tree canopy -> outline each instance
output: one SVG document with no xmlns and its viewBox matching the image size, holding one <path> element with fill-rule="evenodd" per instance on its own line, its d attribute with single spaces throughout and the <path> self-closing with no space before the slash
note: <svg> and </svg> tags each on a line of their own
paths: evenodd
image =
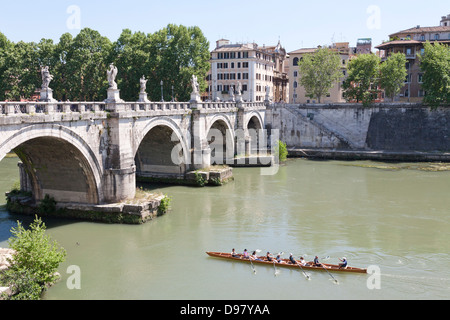
<svg viewBox="0 0 450 320">
<path fill-rule="evenodd" d="M 312 98 L 317 98 L 318 102 L 321 103 L 321 97 L 329 93 L 329 91 L 340 79 L 342 75 L 341 71 L 339 54 L 326 47 L 320 48 L 314 53 L 305 55 L 299 62 L 299 67 L 300 83 L 305 89 L 306 95 Z"/>
<path fill-rule="evenodd" d="M 404 80 L 407 75 L 407 70 L 405 66 L 407 62 L 405 54 L 401 53 L 395 53 L 390 56 L 380 65 L 380 86 L 385 92 L 385 96 L 390 98 L 392 102 L 397 94 L 399 94 L 401 89 L 404 85 Z"/>
<path fill-rule="evenodd" d="M 349 61 L 348 70 L 348 78 L 343 82 L 344 98 L 348 101 L 362 102 L 366 106 L 370 105 L 374 100 L 378 92 L 379 70 L 380 58 L 374 54 L 361 54 Z"/>
<path fill-rule="evenodd" d="M 420 65 L 422 71 L 424 72 L 423 77 L 423 82 L 422 87 L 426 93 L 423 101 L 428 104 L 434 109 L 443 103 L 450 104 L 450 48 L 446 45 L 443 44 L 426 42 L 424 45 L 424 51 L 423 55 L 419 55 Z"/>
<path fill-rule="evenodd" d="M 164 101 L 172 100 L 172 85 L 174 99 L 180 101 L 188 101 L 190 97 L 190 80 L 193 74 L 198 77 L 201 92 L 206 89 L 206 75 L 209 69 L 209 43 L 198 26 L 191 27 L 169 24 L 168 26 L 154 33 L 133 32 L 126 28 L 114 43 L 96 31 L 85 27 L 74 37 L 69 33 L 63 34 L 55 45 L 51 39 L 43 39 L 38 43 L 10 42 L 4 34 L 0 33 L 0 100 L 12 100 L 29 99 L 41 85 L 40 68 L 47 65 L 54 78 L 50 86 L 54 91 L 54 97 L 59 100 L 84 101 L 101 101 L 105 99 L 108 86 L 106 74 L 109 64 L 114 63 L 118 69 L 117 83 L 123 99 L 127 101 L 137 101 L 139 94 L 139 79 L 144 76 L 148 79 L 147 90 L 150 100 L 157 101 L 161 99 L 161 81 L 163 81 Z"/>
</svg>

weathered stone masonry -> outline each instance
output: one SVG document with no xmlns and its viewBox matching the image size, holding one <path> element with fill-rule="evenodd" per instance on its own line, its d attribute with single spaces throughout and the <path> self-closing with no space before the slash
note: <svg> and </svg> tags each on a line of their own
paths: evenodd
<svg viewBox="0 0 450 320">
<path fill-rule="evenodd" d="M 279 128 L 281 140 L 285 141 L 290 149 L 309 149 L 324 150 L 324 154 L 331 154 L 329 150 L 339 150 L 349 158 L 351 154 L 358 154 L 358 152 L 382 152 L 403 154 L 416 152 L 423 153 L 445 153 L 450 151 L 450 108 L 443 107 L 433 110 L 421 104 L 393 103 L 395 104 L 376 104 L 368 108 L 358 104 L 312 105 L 313 104 L 301 105 L 274 104 L 266 113 L 266 124 L 274 128 Z M 427 160 L 427 156 L 417 157 L 417 160 Z M 430 157 L 437 160 L 446 158 L 438 157 Z M 406 157 L 403 159 L 416 159 Z"/>
</svg>

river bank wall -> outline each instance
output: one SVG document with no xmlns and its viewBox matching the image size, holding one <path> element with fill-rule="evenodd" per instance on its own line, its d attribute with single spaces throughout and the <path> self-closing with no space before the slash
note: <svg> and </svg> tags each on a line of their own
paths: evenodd
<svg viewBox="0 0 450 320">
<path fill-rule="evenodd" d="M 304 105 L 282 104 L 273 104 L 269 109 L 266 115 L 266 120 L 269 128 L 279 129 L 280 139 L 286 143 L 291 156 L 352 160 L 357 159 L 391 160 L 402 161 L 450 161 L 450 107 L 441 107 L 433 110 L 421 104 L 415 103 L 385 103 L 364 107 L 360 104 L 308 104 Z"/>
</svg>

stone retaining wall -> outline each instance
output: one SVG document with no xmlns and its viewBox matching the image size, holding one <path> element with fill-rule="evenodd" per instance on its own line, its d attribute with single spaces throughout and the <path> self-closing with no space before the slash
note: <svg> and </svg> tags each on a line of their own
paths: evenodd
<svg viewBox="0 0 450 320">
<path fill-rule="evenodd" d="M 302 149 L 322 149 L 351 150 L 409 152 L 417 151 L 424 152 L 445 152 L 450 151 L 450 107 L 441 107 L 433 110 L 421 104 L 403 103 L 384 103 L 374 105 L 366 108 L 359 104 L 344 104 L 322 105 L 313 104 L 301 105 L 277 104 L 272 106 L 266 114 L 267 123 L 271 129 L 280 129 L 280 138 L 285 142 L 289 148 Z"/>
</svg>

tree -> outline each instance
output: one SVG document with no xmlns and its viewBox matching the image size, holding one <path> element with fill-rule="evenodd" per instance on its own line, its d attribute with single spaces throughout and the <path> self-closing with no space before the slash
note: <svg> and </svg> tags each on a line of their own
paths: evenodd
<svg viewBox="0 0 450 320">
<path fill-rule="evenodd" d="M 318 102 L 321 103 L 321 97 L 327 94 L 332 87 L 339 81 L 342 75 L 341 71 L 339 54 L 325 47 L 324 48 L 320 48 L 314 53 L 305 55 L 299 63 L 300 84 L 305 88 L 306 94 L 312 98 L 317 98 Z"/>
<path fill-rule="evenodd" d="M 407 71 L 405 66 L 407 62 L 405 54 L 401 53 L 394 53 L 384 62 L 380 66 L 380 86 L 385 92 L 385 96 L 390 98 L 393 102 L 396 95 L 399 94 L 401 89 L 404 85 L 405 78 L 407 75 Z"/>
<path fill-rule="evenodd" d="M 27 43 L 21 41 L 15 44 L 8 41 L 3 41 L 3 47 L 0 54 L 2 62 L 0 80 L 1 83 L 0 88 L 1 94 L 5 99 L 14 100 L 19 100 L 22 98 L 27 98 L 34 94 L 39 82 L 39 75 L 40 69 L 38 55 L 38 48 L 35 42 Z"/>
<path fill-rule="evenodd" d="M 426 42 L 424 46 L 424 54 L 419 56 L 421 70 L 424 72 L 423 77 L 423 82 L 422 87 L 426 93 L 424 98 L 424 102 L 433 108 L 437 108 L 440 104 L 445 103 L 450 104 L 450 48 L 446 45 L 437 43 L 431 44 L 430 42 Z"/>
<path fill-rule="evenodd" d="M 374 54 L 362 54 L 349 61 L 348 70 L 348 78 L 343 82 L 344 98 L 348 101 L 362 102 L 364 106 L 368 106 L 374 101 L 378 91 L 377 85 L 378 83 L 380 58 Z"/>
<path fill-rule="evenodd" d="M 7 75 L 6 74 L 8 67 L 7 61 L 7 57 L 9 53 L 12 49 L 12 44 L 3 33 L 0 32 L 0 101 L 6 99 L 5 95 L 8 88 L 8 84 L 9 80 Z"/>
<path fill-rule="evenodd" d="M 113 62 L 110 57 L 111 53 L 112 43 L 108 38 L 104 37 L 97 31 L 87 28 L 83 28 L 80 32 L 69 44 L 65 65 L 65 69 L 68 74 L 66 77 L 66 84 L 70 89 L 69 99 L 73 101 L 101 101 L 105 99 L 108 86 L 106 74 L 109 64 Z M 59 75 L 55 75 L 56 80 Z"/>
<path fill-rule="evenodd" d="M 38 43 L 12 43 L 0 32 L 0 100 L 11 99 L 30 98 L 42 84 L 40 70 L 42 66 L 48 66 L 54 79 L 51 84 L 55 98 L 59 100 L 86 101 L 104 101 L 108 87 L 106 72 L 110 64 L 114 63 L 119 69 L 117 81 L 123 100 L 136 101 L 139 93 L 141 76 L 148 78 L 147 91 L 151 100 L 158 102 L 161 98 L 161 80 L 164 85 L 164 101 L 172 100 L 172 85 L 174 99 L 180 101 L 188 101 L 192 89 L 190 83 L 192 75 L 196 75 L 199 80 L 200 92 L 206 89 L 206 76 L 209 69 L 209 43 L 198 26 L 188 27 L 169 24 L 168 26 L 152 34 L 145 34 L 141 32 L 132 33 L 128 28 L 124 30 L 117 41 L 113 43 L 97 31 L 87 28 L 82 29 L 74 39 L 70 33 L 63 34 L 56 45 L 52 40 L 43 39 Z"/>
<path fill-rule="evenodd" d="M 148 80 L 152 72 L 150 64 L 151 41 L 152 35 L 150 34 L 146 35 L 141 32 L 132 33 L 129 29 L 124 29 L 118 40 L 113 44 L 111 61 L 112 60 L 118 68 L 119 76 L 117 80 L 119 89 L 121 90 L 121 97 L 126 101 L 136 101 L 138 97 L 140 86 L 140 77 L 145 76 Z"/>
<path fill-rule="evenodd" d="M 209 62 L 210 55 L 209 48 L 209 43 L 198 26 L 188 27 L 170 24 L 166 27 L 153 34 L 150 62 L 150 66 L 153 71 L 149 81 L 149 93 L 153 99 L 160 100 L 161 94 L 161 90 L 160 81 L 163 81 L 164 96 L 164 100 L 171 100 L 172 93 L 171 88 L 174 87 L 174 99 L 178 101 L 189 101 L 192 90 L 190 83 L 192 75 L 196 75 L 198 79 L 200 91 L 204 91 L 207 85 L 206 80 L 206 75 L 210 67 Z"/>
<path fill-rule="evenodd" d="M 12 228 L 11 232 L 13 236 L 8 241 L 11 249 L 16 251 L 10 262 L 11 266 L 7 270 L 4 275 L 4 279 L 13 289 L 12 291 L 17 293 L 11 298 L 16 299 L 31 299 L 38 300 L 46 285 L 53 283 L 57 280 L 58 276 L 56 272 L 59 266 L 65 259 L 66 251 L 58 245 L 54 240 L 52 243 L 50 238 L 46 233 L 46 226 L 37 216 L 27 231 L 19 221 L 17 228 Z"/>
</svg>

